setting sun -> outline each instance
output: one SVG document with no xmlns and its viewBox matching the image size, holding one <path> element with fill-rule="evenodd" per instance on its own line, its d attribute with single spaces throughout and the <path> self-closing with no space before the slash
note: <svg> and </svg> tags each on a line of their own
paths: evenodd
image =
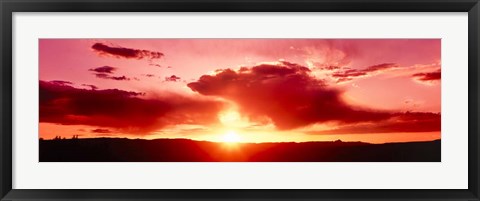
<svg viewBox="0 0 480 201">
<path fill-rule="evenodd" d="M 234 131 L 229 131 L 223 135 L 223 137 L 222 141 L 224 142 L 231 143 L 235 143 L 240 141 L 241 140 L 239 135 Z"/>
</svg>

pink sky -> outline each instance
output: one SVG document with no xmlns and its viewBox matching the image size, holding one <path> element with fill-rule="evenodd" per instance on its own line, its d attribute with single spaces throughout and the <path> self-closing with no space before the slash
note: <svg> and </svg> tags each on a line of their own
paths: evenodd
<svg viewBox="0 0 480 201">
<path fill-rule="evenodd" d="M 78 134 L 83 137 L 182 138 L 217 141 L 226 133 L 235 132 L 244 142 L 336 140 L 378 142 L 431 140 L 440 138 L 440 58 L 441 39 L 435 39 L 206 39 L 40 39 L 40 81 L 45 81 L 41 86 L 40 137 L 51 138 L 57 135 L 68 137 Z M 78 108 L 88 107 L 77 103 L 93 105 L 105 100 L 97 100 L 97 95 L 111 89 L 138 93 L 142 95 L 127 95 L 133 100 L 112 99 L 115 103 L 99 106 L 100 110 L 88 112 L 89 107 L 77 112 Z M 152 113 L 138 113 L 139 106 L 129 106 L 130 102 L 146 105 L 139 108 Z M 113 115 L 106 108 L 115 106 L 120 112 Z M 43 97 L 55 97 L 42 102 L 42 86 L 47 90 Z M 93 97 L 87 101 L 74 99 L 79 96 Z M 250 88 L 244 88 L 249 82 L 256 85 Z M 291 109 L 305 107 L 310 110 Z M 71 83 L 52 82 L 50 81 L 66 81 Z M 325 104 L 335 104 L 331 108 Z M 137 122 L 131 118 L 141 118 Z M 87 85 L 95 85 L 94 89 Z"/>
</svg>

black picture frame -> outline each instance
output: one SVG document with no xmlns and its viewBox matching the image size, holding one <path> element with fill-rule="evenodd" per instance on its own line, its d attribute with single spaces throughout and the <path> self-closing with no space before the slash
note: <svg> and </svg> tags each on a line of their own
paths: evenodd
<svg viewBox="0 0 480 201">
<path fill-rule="evenodd" d="M 479 13 L 480 9 L 479 0 L 335 0 L 235 0 L 226 1 L 221 0 L 85 0 L 0 0 L 1 20 L 1 44 L 0 92 L 1 96 L 0 113 L 1 122 L 0 147 L 0 197 L 4 200 L 175 200 L 307 200 L 479 200 L 479 132 L 478 127 L 480 123 L 478 118 L 479 110 L 479 69 Z M 277 190 L 273 189 L 255 190 L 251 189 L 207 190 L 189 190 L 183 189 L 165 190 L 34 190 L 12 189 L 12 48 L 12 16 L 13 12 L 468 12 L 468 126 L 468 160 L 468 189 L 460 190 L 449 189 L 427 190 L 317 190 L 300 189 L 296 190 Z"/>
</svg>

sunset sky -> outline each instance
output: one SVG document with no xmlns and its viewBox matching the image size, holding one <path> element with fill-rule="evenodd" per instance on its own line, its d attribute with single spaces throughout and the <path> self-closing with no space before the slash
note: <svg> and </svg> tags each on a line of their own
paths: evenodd
<svg viewBox="0 0 480 201">
<path fill-rule="evenodd" d="M 255 142 L 310 141 L 329 141 L 334 140 L 370 142 L 374 143 L 416 141 L 440 139 L 441 94 L 441 39 L 172 39 L 39 39 L 40 97 L 40 138 L 49 139 L 59 136 L 70 138 L 74 135 L 84 138 L 96 137 L 159 138 L 185 138 L 197 140 Z"/>
</svg>

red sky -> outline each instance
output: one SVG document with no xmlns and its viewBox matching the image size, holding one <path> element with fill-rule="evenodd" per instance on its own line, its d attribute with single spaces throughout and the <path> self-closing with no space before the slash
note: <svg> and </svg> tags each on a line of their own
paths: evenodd
<svg viewBox="0 0 480 201">
<path fill-rule="evenodd" d="M 40 39 L 40 137 L 49 139 L 58 135 L 69 138 L 75 134 L 81 137 L 176 138 L 188 138 L 198 140 L 223 141 L 226 136 L 234 135 L 237 140 L 247 142 L 283 141 L 319 141 L 328 140 L 361 141 L 377 143 L 387 142 L 432 140 L 440 138 L 440 91 L 441 39 L 223 39 Z"/>
</svg>

